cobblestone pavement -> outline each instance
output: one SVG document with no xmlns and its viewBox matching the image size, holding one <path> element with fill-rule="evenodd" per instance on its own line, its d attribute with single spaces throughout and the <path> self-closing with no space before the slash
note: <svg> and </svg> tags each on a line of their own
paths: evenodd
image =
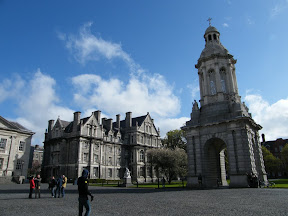
<svg viewBox="0 0 288 216">
<path fill-rule="evenodd" d="M 225 189 L 203 190 L 171 189 L 145 189 L 127 188 L 93 187 L 89 187 L 94 196 L 91 215 L 101 215 L 105 216 L 112 215 L 150 215 L 212 215 L 243 215 L 288 215 L 287 195 L 288 189 Z M 59 215 L 63 216 L 74 215 L 76 216 L 78 212 L 77 190 L 77 186 L 68 184 L 66 191 L 66 196 L 63 198 L 52 198 L 47 189 L 48 184 L 42 184 L 41 199 L 28 199 L 29 188 L 29 184 L 10 184 L 6 185 L 0 185 L 0 216 L 8 216 L 20 215 L 18 216 L 35 215 L 39 216 L 46 215 Z"/>
</svg>

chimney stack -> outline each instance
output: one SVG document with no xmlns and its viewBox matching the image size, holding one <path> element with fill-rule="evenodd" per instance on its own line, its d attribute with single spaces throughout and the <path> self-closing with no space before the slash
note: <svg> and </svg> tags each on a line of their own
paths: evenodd
<svg viewBox="0 0 288 216">
<path fill-rule="evenodd" d="M 120 114 L 117 114 L 116 117 L 116 127 L 119 131 L 120 129 Z"/>
<path fill-rule="evenodd" d="M 48 133 L 50 133 L 54 125 L 54 120 L 49 120 L 48 123 Z"/>
<path fill-rule="evenodd" d="M 77 111 L 78 112 L 74 112 L 74 118 L 73 125 L 73 129 L 74 133 L 76 130 L 77 132 L 78 126 L 80 123 L 81 112 Z"/>
<path fill-rule="evenodd" d="M 125 120 L 126 124 L 126 128 L 132 127 L 132 112 L 128 112 L 127 111 Z"/>
<path fill-rule="evenodd" d="M 98 110 L 94 112 L 93 113 L 99 124 L 102 124 L 100 123 L 101 117 L 101 112 L 102 111 Z"/>
</svg>

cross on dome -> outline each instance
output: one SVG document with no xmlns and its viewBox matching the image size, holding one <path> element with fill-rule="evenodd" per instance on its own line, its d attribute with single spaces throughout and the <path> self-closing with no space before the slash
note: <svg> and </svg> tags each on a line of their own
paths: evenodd
<svg viewBox="0 0 288 216">
<path fill-rule="evenodd" d="M 212 18 L 209 17 L 207 21 L 209 21 L 209 26 L 211 26 L 211 22 Z"/>
</svg>

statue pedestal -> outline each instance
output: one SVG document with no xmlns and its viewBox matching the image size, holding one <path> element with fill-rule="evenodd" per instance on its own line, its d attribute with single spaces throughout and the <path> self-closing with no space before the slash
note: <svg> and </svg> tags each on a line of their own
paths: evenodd
<svg viewBox="0 0 288 216">
<path fill-rule="evenodd" d="M 128 187 L 133 185 L 131 179 L 131 177 L 127 177 L 126 179 L 124 176 L 124 186 L 127 187 Z"/>
</svg>

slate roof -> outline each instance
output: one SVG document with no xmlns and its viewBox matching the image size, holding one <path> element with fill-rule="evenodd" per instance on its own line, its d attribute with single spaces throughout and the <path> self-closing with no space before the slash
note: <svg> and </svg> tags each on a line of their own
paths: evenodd
<svg viewBox="0 0 288 216">
<path fill-rule="evenodd" d="M 30 133 L 34 134 L 35 133 L 30 130 L 26 128 L 20 124 L 16 122 L 10 121 L 6 119 L 1 116 L 0 115 L 0 120 L 1 120 L 10 126 L 9 130 L 10 129 L 15 130 L 21 132 Z"/>
</svg>

